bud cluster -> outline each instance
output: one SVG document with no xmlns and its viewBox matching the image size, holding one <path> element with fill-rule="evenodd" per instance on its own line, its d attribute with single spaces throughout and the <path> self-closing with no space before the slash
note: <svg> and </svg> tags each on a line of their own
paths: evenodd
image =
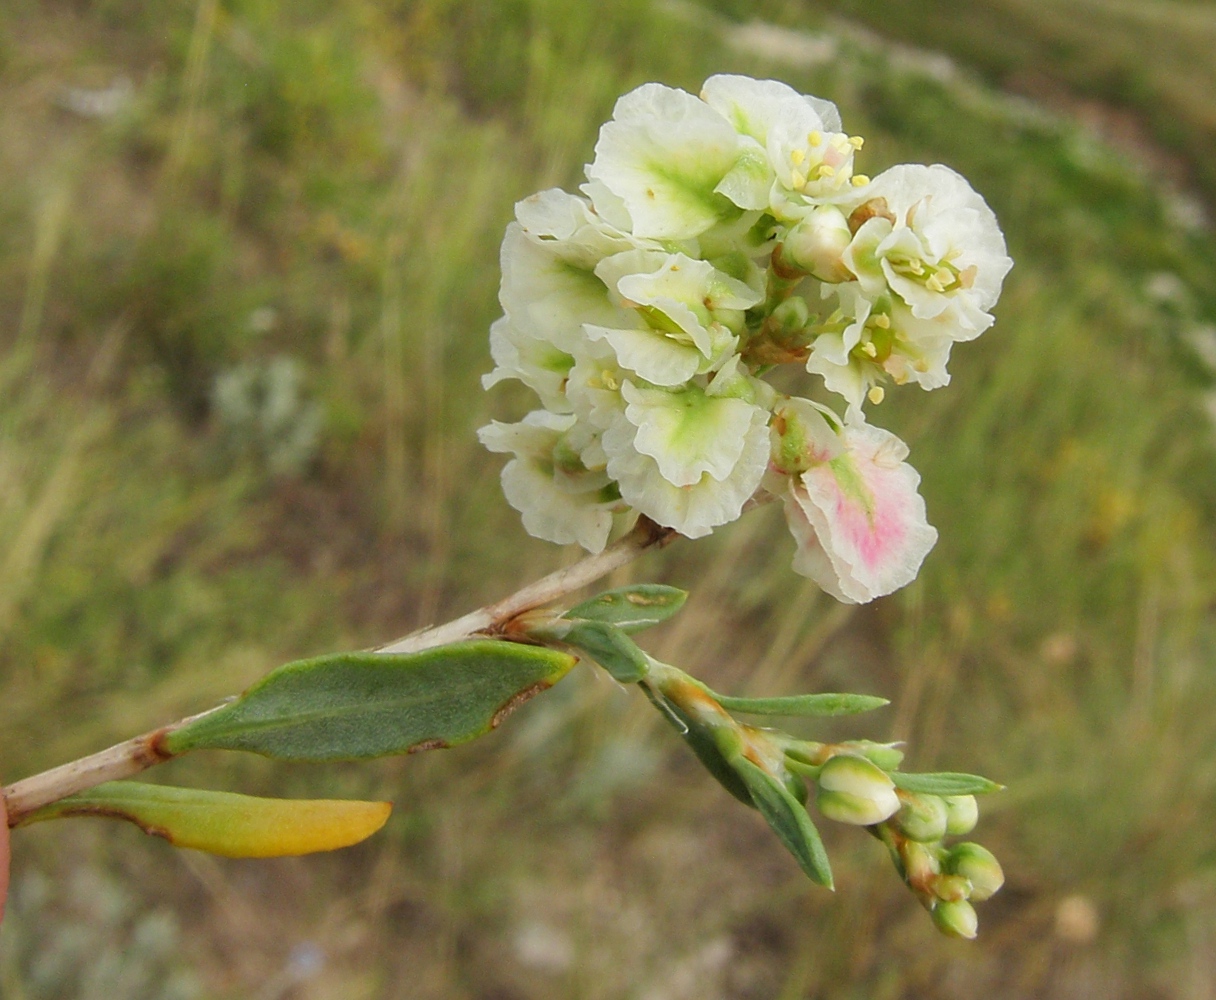
<svg viewBox="0 0 1216 1000">
<path fill-rule="evenodd" d="M 502 475 L 505 495 L 534 536 L 600 552 L 619 520 L 640 513 L 691 538 L 738 518 L 745 503 L 761 489 L 781 497 L 797 548 L 793 567 L 845 603 L 865 602 L 911 582 L 935 540 L 903 442 L 866 421 L 863 407 L 881 402 L 885 383 L 943 386 L 951 345 L 982 334 L 1010 263 L 994 214 L 961 176 L 944 166 L 901 165 L 870 179 L 853 168 L 863 140 L 843 132 L 836 106 L 775 82 L 721 74 L 707 80 L 699 97 L 654 83 L 622 96 L 600 135 L 581 196 L 550 189 L 519 202 L 502 247 L 501 317 L 490 330 L 495 367 L 483 383 L 517 379 L 535 391 L 542 406 L 515 424 L 493 422 L 479 432 L 485 447 L 512 455 Z M 844 402 L 845 415 L 810 400 L 780 395 L 763 377 L 774 365 L 803 365 Z"/>
<path fill-rule="evenodd" d="M 965 836 L 975 828 L 979 813 L 975 793 L 949 794 L 907 790 L 906 785 L 946 787 L 969 784 L 979 792 L 1001 787 L 975 775 L 911 775 L 898 771 L 904 754 L 894 745 L 861 740 L 836 743 L 805 741 L 776 730 L 758 728 L 738 722 L 720 703 L 741 701 L 722 697 L 674 667 L 654 661 L 645 683 L 674 714 L 683 734 L 712 773 L 740 798 L 765 810 L 755 793 L 755 779 L 742 791 L 732 773 L 749 766 L 789 794 L 790 808 L 801 812 L 809 825 L 807 780 L 814 785 L 814 806 L 825 819 L 865 828 L 887 846 L 899 875 L 932 917 L 939 930 L 954 937 L 975 938 L 978 924 L 973 904 L 987 899 L 1002 887 L 1005 877 L 994 854 L 972 841 L 946 845 L 946 838 Z M 767 811 L 766 817 L 793 851 L 788 825 Z"/>
</svg>

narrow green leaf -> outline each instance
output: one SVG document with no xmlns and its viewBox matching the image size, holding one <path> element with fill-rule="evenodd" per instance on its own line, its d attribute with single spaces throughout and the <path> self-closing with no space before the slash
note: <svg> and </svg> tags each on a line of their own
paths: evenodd
<svg viewBox="0 0 1216 1000">
<path fill-rule="evenodd" d="M 745 784 L 720 751 L 711 734 L 702 726 L 697 724 L 669 700 L 646 684 L 641 684 L 642 689 L 661 714 L 670 722 L 710 774 L 733 796 L 746 805 L 754 808 L 755 804 Z"/>
<path fill-rule="evenodd" d="M 756 806 L 782 842 L 794 856 L 803 870 L 813 881 L 830 889 L 834 887 L 829 859 L 817 829 L 803 806 L 781 782 L 740 754 L 730 763 L 746 785 Z"/>
<path fill-rule="evenodd" d="M 165 838 L 174 846 L 197 849 L 228 857 L 271 857 L 307 854 L 350 846 L 369 837 L 384 825 L 392 808 L 389 803 L 340 800 L 285 800 L 115 780 L 40 809 L 25 819 L 27 823 L 74 816 L 98 816 L 131 821 L 147 833 Z"/>
<path fill-rule="evenodd" d="M 234 701 L 166 735 L 165 748 L 175 754 L 198 749 L 228 749 L 254 752 L 280 760 L 315 761 L 363 759 L 451 746 L 474 739 L 494 728 L 515 707 L 560 680 L 577 661 L 573 656 L 555 650 L 495 640 L 473 640 L 412 654 L 395 655 L 366 653 L 341 654 L 296 662 L 280 667 Z"/>
<path fill-rule="evenodd" d="M 725 696 L 715 693 L 715 697 L 724 708 L 747 714 L 793 716 L 817 716 L 821 717 L 849 715 L 871 711 L 889 704 L 887 699 L 870 695 L 827 693 L 764 698 L 749 698 Z"/>
<path fill-rule="evenodd" d="M 983 777 L 971 774 L 946 772 L 936 773 L 907 773 L 891 771 L 890 776 L 896 786 L 910 792 L 945 795 L 983 794 L 1003 790 L 1004 786 Z"/>
<path fill-rule="evenodd" d="M 635 683 L 643 679 L 649 671 L 649 658 L 621 628 L 602 621 L 580 621 L 574 620 L 564 632 L 561 640 L 586 653 L 621 683 Z"/>
<path fill-rule="evenodd" d="M 687 592 L 670 586 L 654 584 L 639 584 L 605 592 L 568 610 L 562 617 L 609 623 L 629 634 L 663 622 L 681 609 L 687 597 Z"/>
</svg>

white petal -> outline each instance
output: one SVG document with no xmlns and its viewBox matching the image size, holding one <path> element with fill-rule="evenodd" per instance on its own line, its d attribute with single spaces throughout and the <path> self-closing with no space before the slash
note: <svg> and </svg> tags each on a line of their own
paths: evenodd
<svg viewBox="0 0 1216 1000">
<path fill-rule="evenodd" d="M 631 445 L 637 429 L 623 419 L 603 435 L 603 445 L 609 456 L 608 473 L 617 482 L 624 500 L 657 523 L 673 528 L 690 538 L 701 537 L 710 533 L 714 527 L 737 519 L 743 506 L 759 486 L 767 467 L 768 449 L 767 414 L 756 408 L 741 457 L 725 481 L 717 481 L 706 472 L 697 483 L 686 486 L 675 486 L 663 477 L 654 459 L 635 450 Z"/>
<path fill-rule="evenodd" d="M 720 74 L 706 80 L 701 93 L 701 98 L 724 117 L 739 133 L 750 137 L 762 146 L 766 145 L 770 131 L 776 123 L 793 119 L 806 126 L 803 133 L 816 129 L 822 131 L 839 131 L 838 113 L 834 125 L 830 127 L 809 100 L 787 85 L 775 80 L 760 80 L 738 75 Z M 836 110 L 829 102 L 821 102 L 826 106 Z"/>
<path fill-rule="evenodd" d="M 792 489 L 792 498 L 812 528 L 835 574 L 835 587 L 850 600 L 861 603 L 889 593 L 913 581 L 938 534 L 926 521 L 924 502 L 917 491 L 920 475 L 902 460 L 908 455 L 905 444 L 890 433 L 857 421 L 846 425 L 842 433 L 846 451 L 844 456 L 806 471 Z M 822 571 L 822 562 L 812 555 L 806 565 Z"/>
<path fill-rule="evenodd" d="M 518 327 L 548 341 L 566 353 L 571 353 L 582 339 L 582 325 L 587 322 L 610 326 L 620 323 L 623 315 L 611 301 L 607 289 L 594 273 L 560 256 L 556 247 L 543 246 L 527 237 L 517 222 L 507 227 L 501 254 L 502 276 L 499 299 L 505 312 Z"/>
<path fill-rule="evenodd" d="M 692 486 L 708 475 L 720 482 L 729 477 L 742 456 L 758 412 L 767 423 L 767 414 L 744 400 L 727 397 L 711 397 L 695 385 L 678 392 L 639 388 L 626 381 L 621 391 L 627 403 L 626 418 L 638 429 L 632 446 L 639 452 L 654 458 L 664 479 L 676 486 Z"/>
<path fill-rule="evenodd" d="M 612 511 L 619 504 L 614 500 L 604 500 L 602 491 L 608 482 L 606 473 L 580 470 L 569 472 L 554 467 L 555 450 L 566 434 L 575 431 L 576 418 L 572 415 L 560 415 L 541 410 L 530 413 L 520 423 L 508 424 L 495 421 L 479 430 L 478 435 L 483 445 L 492 451 L 514 454 L 514 458 L 504 467 L 501 478 L 504 494 L 509 504 L 521 513 L 525 529 L 535 537 L 562 544 L 576 542 L 593 553 L 602 550 L 612 526 Z"/>
<path fill-rule="evenodd" d="M 593 493 L 571 494 L 558 488 L 552 476 L 536 463 L 525 459 L 514 459 L 503 469 L 501 480 L 504 494 L 509 504 L 519 512 L 526 531 L 534 537 L 560 544 L 577 543 L 589 552 L 598 553 L 604 548 L 612 526 L 612 505 L 597 502 Z"/>
<path fill-rule="evenodd" d="M 523 331 L 505 315 L 493 323 L 490 330 L 491 354 L 497 366 L 494 370 L 482 377 L 483 388 L 488 389 L 504 380 L 517 379 L 537 393 L 546 409 L 558 412 L 569 411 L 570 405 L 564 394 L 564 385 L 575 359 L 548 342 Z"/>
<path fill-rule="evenodd" d="M 576 417 L 571 414 L 557 414 L 542 410 L 530 412 L 521 422 L 508 424 L 496 420 L 478 430 L 479 441 L 490 451 L 535 457 L 549 456 L 559 436 L 574 427 Z"/>
<path fill-rule="evenodd" d="M 611 346 L 621 366 L 648 382 L 664 386 L 678 386 L 686 382 L 696 374 L 703 361 L 703 355 L 695 346 L 678 342 L 653 330 L 632 330 L 612 329 L 588 324 L 585 329 L 590 340 L 603 340 Z"/>
<path fill-rule="evenodd" d="M 635 237 L 679 239 L 693 237 L 732 213 L 732 205 L 714 189 L 735 164 L 739 151 L 739 138 L 730 124 L 708 105 L 685 92 L 656 84 L 646 84 L 618 99 L 612 120 L 603 126 L 595 149 L 596 158 L 586 171 L 590 181 L 598 181 L 623 201 L 632 221 Z"/>
<path fill-rule="evenodd" d="M 623 415 L 626 404 L 621 394 L 621 387 L 631 373 L 622 368 L 612 348 L 607 341 L 593 341 L 589 339 L 575 352 L 575 363 L 567 378 L 566 395 L 579 418 L 599 431 L 607 430 Z"/>
</svg>

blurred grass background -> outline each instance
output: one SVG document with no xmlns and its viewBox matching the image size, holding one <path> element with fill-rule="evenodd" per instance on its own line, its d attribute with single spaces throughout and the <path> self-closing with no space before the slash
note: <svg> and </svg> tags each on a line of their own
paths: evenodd
<svg viewBox="0 0 1216 1000">
<path fill-rule="evenodd" d="M 963 6 L 928 0 L 580 4 L 571 0 L 9 0 L 0 13 L 0 769 L 9 781 L 211 704 L 291 657 L 370 645 L 462 611 L 577 556 L 527 538 L 497 490 L 499 462 L 481 452 L 472 433 L 488 416 L 518 417 L 526 394 L 480 392 L 496 305 L 498 242 L 515 200 L 548 185 L 574 186 L 618 94 L 649 79 L 694 90 L 714 71 L 771 76 L 838 102 L 871 175 L 898 161 L 945 162 L 965 173 L 999 214 L 1016 261 L 992 332 L 956 351 L 950 388 L 894 393 L 873 418 L 908 438 L 940 542 L 915 586 L 863 609 L 840 608 L 787 569 L 792 547 L 777 510 L 759 512 L 700 543 L 680 543 L 618 575 L 691 587 L 688 610 L 647 643 L 653 652 L 739 694 L 852 689 L 890 696 L 892 708 L 829 733 L 909 740 L 910 766 L 978 770 L 1010 785 L 988 804 L 976 836 L 1002 857 L 1010 883 L 982 912 L 978 943 L 941 941 L 871 840 L 851 830 L 826 830 L 840 888 L 834 897 L 809 885 L 760 821 L 714 786 L 637 695 L 582 669 L 478 745 L 370 766 L 286 768 L 232 754 L 174 762 L 167 780 L 271 794 L 385 796 L 398 804 L 387 832 L 351 852 L 290 862 L 224 862 L 143 840 L 135 830 L 80 820 L 18 834 L 14 894 L 0 940 L 0 994 L 5 1000 L 551 998 L 1208 998 L 1216 989 L 1216 237 L 1209 222 L 1216 199 L 1216 4 L 1181 0 L 978 0 Z"/>
</svg>

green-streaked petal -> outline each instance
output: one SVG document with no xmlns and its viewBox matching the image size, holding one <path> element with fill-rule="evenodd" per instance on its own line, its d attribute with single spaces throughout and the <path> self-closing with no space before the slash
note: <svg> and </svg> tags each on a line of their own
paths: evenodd
<svg viewBox="0 0 1216 1000">
<path fill-rule="evenodd" d="M 644 238 L 683 239 L 694 237 L 722 219 L 738 214 L 738 208 L 714 190 L 738 159 L 739 136 L 728 122 L 708 105 L 685 92 L 657 84 L 647 84 L 621 97 L 615 106 L 613 120 L 603 126 L 596 147 L 596 159 L 587 169 L 589 180 L 598 181 L 623 201 L 633 223 L 633 235 Z"/>
<path fill-rule="evenodd" d="M 676 486 L 691 486 L 707 474 L 719 481 L 727 479 L 740 459 L 758 409 L 746 401 L 729 397 L 711 397 L 695 385 L 675 393 L 657 389 L 640 389 L 627 382 L 621 391 L 628 404 L 626 418 L 638 428 L 634 446 L 638 451 L 655 459 L 664 478 Z"/>
</svg>

